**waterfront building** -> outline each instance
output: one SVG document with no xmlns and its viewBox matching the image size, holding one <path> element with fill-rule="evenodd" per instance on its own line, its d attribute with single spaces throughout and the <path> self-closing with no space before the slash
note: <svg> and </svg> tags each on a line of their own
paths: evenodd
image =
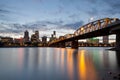
<svg viewBox="0 0 120 80">
<path fill-rule="evenodd" d="M 52 33 L 49 41 L 50 41 L 50 42 L 56 39 L 56 31 L 53 31 L 53 35 Z"/>
<path fill-rule="evenodd" d="M 14 41 L 15 44 L 18 44 L 22 46 L 23 44 L 23 38 L 15 38 Z"/>
<path fill-rule="evenodd" d="M 39 31 L 35 31 L 35 33 L 31 35 L 31 42 L 34 43 L 39 43 L 40 42 L 39 35 Z"/>
<path fill-rule="evenodd" d="M 56 31 L 53 31 L 53 37 L 56 37 Z"/>
<path fill-rule="evenodd" d="M 99 44 L 97 43 L 99 43 L 99 39 L 93 38 L 89 38 L 91 39 L 87 39 L 87 43 Z"/>
<path fill-rule="evenodd" d="M 42 43 L 45 43 L 46 45 L 47 41 L 47 36 L 43 36 L 42 39 Z"/>
<path fill-rule="evenodd" d="M 42 46 L 47 46 L 47 36 L 43 36 L 42 39 Z"/>
<path fill-rule="evenodd" d="M 9 37 L 1 37 L 1 38 L 0 42 L 3 43 L 4 46 L 11 46 L 11 45 L 13 42 L 13 38 Z"/>
<path fill-rule="evenodd" d="M 29 42 L 29 32 L 26 30 L 24 33 L 24 43 Z"/>
<path fill-rule="evenodd" d="M 35 35 L 38 43 L 40 41 L 39 38 L 39 31 L 35 31 Z"/>
<path fill-rule="evenodd" d="M 1 42 L 6 43 L 13 43 L 13 38 L 9 37 L 1 37 Z"/>
</svg>

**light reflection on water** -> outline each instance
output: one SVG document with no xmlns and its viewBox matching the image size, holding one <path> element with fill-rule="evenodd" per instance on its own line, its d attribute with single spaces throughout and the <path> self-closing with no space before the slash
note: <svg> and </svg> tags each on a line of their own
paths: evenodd
<svg viewBox="0 0 120 80">
<path fill-rule="evenodd" d="M 120 71 L 120 53 L 118 52 L 105 50 L 105 48 L 86 48 L 82 47 L 78 49 L 80 50 L 71 49 L 59 48 L 0 48 L 0 80 L 42 80 L 84 80 L 96 80 L 107 79 L 112 80 L 112 77 L 109 75 L 108 74 L 109 71 L 116 73 Z"/>
</svg>

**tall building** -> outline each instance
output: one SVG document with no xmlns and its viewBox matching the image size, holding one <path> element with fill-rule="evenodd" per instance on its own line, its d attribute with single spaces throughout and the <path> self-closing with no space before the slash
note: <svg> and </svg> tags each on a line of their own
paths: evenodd
<svg viewBox="0 0 120 80">
<path fill-rule="evenodd" d="M 47 46 L 47 36 L 43 36 L 42 39 L 42 45 L 43 47 Z"/>
<path fill-rule="evenodd" d="M 108 44 L 109 42 L 109 36 L 103 36 L 103 43 Z"/>
<path fill-rule="evenodd" d="M 43 36 L 42 39 L 42 43 L 47 43 L 47 36 Z"/>
<path fill-rule="evenodd" d="M 37 42 L 40 42 L 39 37 L 39 31 L 35 31 L 35 34 Z"/>
<path fill-rule="evenodd" d="M 35 31 L 35 33 L 31 35 L 31 41 L 35 43 L 36 43 L 40 42 L 39 35 L 39 31 Z"/>
<path fill-rule="evenodd" d="M 31 37 L 31 42 L 37 42 L 37 39 L 35 34 L 32 34 Z"/>
<path fill-rule="evenodd" d="M 53 37 L 56 37 L 56 31 L 53 31 Z"/>
<path fill-rule="evenodd" d="M 35 31 L 36 38 L 40 39 L 39 38 L 39 31 Z"/>
<path fill-rule="evenodd" d="M 29 42 L 29 32 L 26 30 L 24 33 L 24 42 Z"/>
</svg>

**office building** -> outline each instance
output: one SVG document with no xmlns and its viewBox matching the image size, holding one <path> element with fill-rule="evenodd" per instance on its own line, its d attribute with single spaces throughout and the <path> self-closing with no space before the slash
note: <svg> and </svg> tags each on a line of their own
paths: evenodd
<svg viewBox="0 0 120 80">
<path fill-rule="evenodd" d="M 24 33 L 24 42 L 29 42 L 29 32 L 26 30 Z"/>
</svg>

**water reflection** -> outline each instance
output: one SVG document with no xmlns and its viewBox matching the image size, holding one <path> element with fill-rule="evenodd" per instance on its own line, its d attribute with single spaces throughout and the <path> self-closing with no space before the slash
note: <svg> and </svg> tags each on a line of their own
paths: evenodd
<svg viewBox="0 0 120 80">
<path fill-rule="evenodd" d="M 66 52 L 65 49 L 61 49 L 61 55 L 62 65 L 61 63 L 62 68 L 60 69 L 64 69 L 61 71 L 64 71 L 65 68 L 62 67 L 65 66 L 66 67 L 69 80 L 79 79 L 82 80 L 98 80 L 98 78 L 94 65 L 94 63 L 93 63 L 91 58 L 89 54 L 85 53 L 85 50 L 75 51 L 77 50 L 71 49 L 66 49 Z M 65 57 L 66 55 L 66 59 Z M 77 72 L 77 76 L 76 74 Z"/>
<path fill-rule="evenodd" d="M 83 49 L 82 52 L 81 50 L 79 54 L 78 52 L 78 71 L 79 69 L 78 73 L 79 77 L 81 80 L 85 80 L 86 78 L 86 69 L 85 58 L 84 54 L 85 56 L 84 51 Z"/>
<path fill-rule="evenodd" d="M 67 52 L 67 63 L 65 64 L 67 64 L 66 68 L 67 66 L 68 77 L 69 75 L 69 80 L 73 80 L 74 78 L 73 79 L 74 75 L 73 76 L 74 72 L 74 69 L 73 71 L 74 67 L 73 55 L 73 51 L 75 50 L 71 49 L 67 49 L 66 52 L 67 50 L 66 54 Z"/>
<path fill-rule="evenodd" d="M 97 75 L 96 70 L 92 61 L 91 56 L 90 58 L 89 54 L 85 53 L 85 50 L 80 50 L 82 51 L 79 51 L 77 59 L 78 59 L 78 71 L 79 79 L 82 80 L 98 80 L 98 76 Z"/>
<path fill-rule="evenodd" d="M 19 55 L 18 60 L 18 64 L 19 62 L 18 66 L 20 71 L 22 70 L 23 63 L 23 59 L 24 55 L 23 48 L 19 48 L 18 51 L 18 57 Z"/>
<path fill-rule="evenodd" d="M 90 48 L 81 49 L 77 50 L 73 49 L 57 48 L 18 48 L 12 50 L 8 49 L 9 53 L 4 49 L 2 49 L 2 51 L 0 54 L 0 71 L 1 69 L 0 76 L 0 80 L 7 80 L 8 77 L 8 79 L 17 80 L 101 80 L 104 78 L 111 80 L 108 75 L 106 74 L 110 71 L 115 72 L 119 72 L 120 70 L 120 52 L 111 51 L 107 51 L 103 49 L 99 48 L 94 49 Z M 10 63 L 12 64 L 7 64 Z M 6 67 L 9 66 L 11 67 Z M 7 75 L 7 79 L 6 77 Z M 107 75 L 108 77 L 106 77 Z"/>
</svg>

